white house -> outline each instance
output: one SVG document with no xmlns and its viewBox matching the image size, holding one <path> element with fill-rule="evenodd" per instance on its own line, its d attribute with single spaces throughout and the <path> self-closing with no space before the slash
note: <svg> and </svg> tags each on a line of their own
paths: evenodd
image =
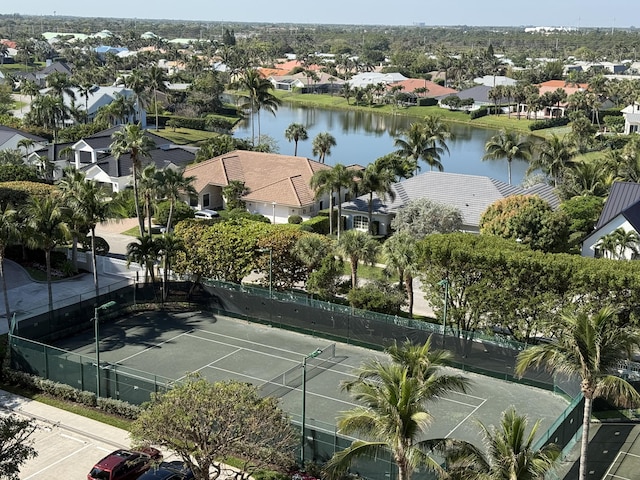
<svg viewBox="0 0 640 480">
<path fill-rule="evenodd" d="M 640 103 L 634 102 L 633 104 L 629 105 L 621 110 L 622 113 L 625 120 L 624 134 L 637 133 L 640 131 Z"/>
<path fill-rule="evenodd" d="M 626 233 L 633 232 L 640 235 L 640 184 L 632 182 L 614 182 L 609 195 L 593 232 L 582 241 L 581 255 L 587 257 L 600 257 L 604 253 L 600 247 L 600 242 L 602 238 L 620 228 Z M 623 258 L 634 259 L 634 252 L 627 247 L 622 253 Z"/>
</svg>

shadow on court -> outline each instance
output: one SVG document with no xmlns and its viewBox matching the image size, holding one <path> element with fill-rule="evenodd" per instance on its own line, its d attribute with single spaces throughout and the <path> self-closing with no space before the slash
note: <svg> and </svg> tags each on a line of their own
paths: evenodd
<svg viewBox="0 0 640 480">
<path fill-rule="evenodd" d="M 636 478 L 638 473 L 637 466 L 635 470 L 624 472 L 625 468 L 620 468 L 621 461 L 616 462 L 620 452 L 626 452 L 632 447 L 640 432 L 640 426 L 632 424 L 608 424 L 592 424 L 590 431 L 590 440 L 588 450 L 588 477 L 592 479 L 599 479 L 608 480 L 613 478 L 630 480 Z M 579 478 L 579 457 L 580 443 L 573 448 L 577 451 L 577 459 L 564 477 L 567 480 Z M 610 469 L 616 475 L 604 477 Z M 636 453 L 640 455 L 640 446 L 635 445 Z M 620 454 L 623 458 L 625 454 Z M 613 465 L 615 461 L 618 465 Z"/>
</svg>

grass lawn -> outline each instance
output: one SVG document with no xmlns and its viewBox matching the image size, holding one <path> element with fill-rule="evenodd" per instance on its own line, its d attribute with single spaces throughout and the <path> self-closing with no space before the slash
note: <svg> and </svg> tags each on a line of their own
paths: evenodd
<svg viewBox="0 0 640 480">
<path fill-rule="evenodd" d="M 181 145 L 195 144 L 202 141 L 219 136 L 219 133 L 183 128 L 162 128 L 157 131 L 152 130 L 153 133 L 167 139 L 176 144 Z"/>
<path fill-rule="evenodd" d="M 283 101 L 321 108 L 359 110 L 370 111 L 383 114 L 408 116 L 420 119 L 427 115 L 439 115 L 447 121 L 471 125 L 475 127 L 498 129 L 505 128 L 528 134 L 547 136 L 547 132 L 537 131 L 532 133 L 528 127 L 533 121 L 522 117 L 518 119 L 513 113 L 510 118 L 506 115 L 490 115 L 472 120 L 467 113 L 459 111 L 452 111 L 435 106 L 420 106 L 400 107 L 393 105 L 355 105 L 351 99 L 348 104 L 346 99 L 338 95 L 322 94 L 301 94 L 274 90 L 273 94 Z"/>
</svg>

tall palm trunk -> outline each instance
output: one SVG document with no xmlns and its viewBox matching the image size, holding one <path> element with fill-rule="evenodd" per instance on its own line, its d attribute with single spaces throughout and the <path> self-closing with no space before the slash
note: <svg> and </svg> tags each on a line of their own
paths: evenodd
<svg viewBox="0 0 640 480">
<path fill-rule="evenodd" d="M 1 255 L 0 253 L 0 275 L 2 278 L 2 284 L 3 292 L 5 307 L 5 313 L 7 320 L 8 325 L 10 325 L 10 319 L 11 315 L 6 280 L 4 269 L 4 252 L 3 250 Z"/>
<path fill-rule="evenodd" d="M 134 200 L 135 208 L 138 222 L 140 237 L 143 237 L 144 233 L 144 221 L 141 213 L 139 197 L 138 186 L 138 169 L 137 160 L 132 158 L 133 164 L 133 180 Z"/>
<path fill-rule="evenodd" d="M 333 191 L 332 189 L 329 193 L 329 208 L 330 212 L 329 219 L 329 235 L 333 235 Z"/>
<path fill-rule="evenodd" d="M 337 193 L 338 197 L 337 202 L 338 211 L 337 222 L 337 237 L 340 238 L 340 234 L 342 229 L 342 221 L 341 212 L 342 214 L 341 205 L 341 190 L 342 189 L 338 188 Z"/>
<path fill-rule="evenodd" d="M 167 222 L 166 229 L 167 234 L 171 231 L 171 227 L 173 215 L 175 200 L 172 198 L 170 201 L 170 207 Z"/>
<path fill-rule="evenodd" d="M 408 308 L 409 318 L 413 318 L 414 295 L 413 286 L 413 277 L 411 274 L 405 273 L 405 286 L 407 294 L 408 302 Z"/>
<path fill-rule="evenodd" d="M 589 393 L 584 394 L 585 401 L 584 403 L 583 424 L 583 428 L 581 442 L 580 469 L 579 467 L 579 480 L 587 480 L 587 465 L 588 451 L 590 427 L 590 423 L 593 404 L 593 400 Z"/>
<path fill-rule="evenodd" d="M 148 193 L 145 193 L 145 206 L 147 214 L 148 232 L 149 237 L 153 236 L 152 235 L 152 221 L 151 202 L 150 193 L 146 192 Z"/>
<path fill-rule="evenodd" d="M 95 225 L 91 225 L 91 236 L 92 234 L 91 243 L 92 261 L 93 267 L 93 272 L 95 291 L 96 301 L 99 296 L 99 279 L 97 267 L 96 249 L 95 240 L 96 236 L 95 231 Z"/>
</svg>

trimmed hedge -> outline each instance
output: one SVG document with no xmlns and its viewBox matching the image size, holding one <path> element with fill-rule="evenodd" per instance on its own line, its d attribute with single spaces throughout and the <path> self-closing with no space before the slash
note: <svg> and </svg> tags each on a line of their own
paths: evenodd
<svg viewBox="0 0 640 480">
<path fill-rule="evenodd" d="M 427 97 L 420 97 L 422 98 L 418 98 L 418 103 L 417 101 L 418 106 L 434 106 L 438 104 L 438 102 L 435 98 Z"/>
<path fill-rule="evenodd" d="M 571 120 L 567 117 L 557 117 L 559 118 L 554 118 L 532 122 L 528 127 L 530 131 L 532 131 L 550 128 L 568 125 Z"/>
<path fill-rule="evenodd" d="M 483 117 L 488 115 L 489 111 L 488 108 L 483 106 L 484 107 L 480 107 L 478 110 L 472 111 L 470 113 L 470 119 L 475 119 Z"/>
<path fill-rule="evenodd" d="M 91 407 L 96 407 L 106 412 L 130 419 L 136 419 L 141 411 L 140 407 L 128 403 L 120 400 L 109 398 L 97 398 L 94 392 L 82 391 L 65 384 L 59 383 L 33 375 L 21 372 L 10 370 L 5 370 L 5 378 L 13 384 L 44 393 L 56 398 L 77 403 Z"/>
<path fill-rule="evenodd" d="M 314 233 L 325 235 L 329 233 L 329 218 L 330 217 L 326 216 L 319 215 L 317 216 L 305 221 L 300 224 L 304 227 L 310 227 Z"/>
</svg>

